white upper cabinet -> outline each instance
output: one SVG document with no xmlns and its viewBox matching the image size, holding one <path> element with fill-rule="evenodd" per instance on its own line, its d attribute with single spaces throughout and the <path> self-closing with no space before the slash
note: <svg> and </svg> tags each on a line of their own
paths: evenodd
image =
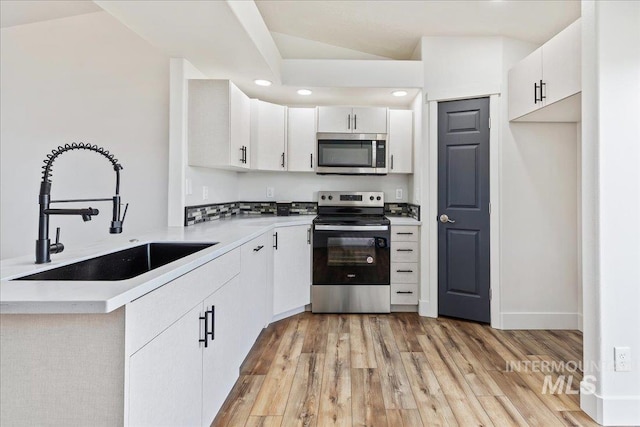
<svg viewBox="0 0 640 427">
<path fill-rule="evenodd" d="M 547 121 L 568 122 L 580 120 L 580 98 L 577 94 L 581 93 L 581 20 L 577 20 L 513 67 L 508 73 L 509 103 L 509 120 L 530 121 Z"/>
<path fill-rule="evenodd" d="M 251 99 L 251 168 L 259 170 L 281 171 L 286 169 L 286 107 L 279 105 L 266 102 L 256 99 Z"/>
<path fill-rule="evenodd" d="M 388 144 L 389 157 L 388 158 L 388 169 L 389 173 L 413 173 L 413 110 L 389 110 L 389 121 Z"/>
<path fill-rule="evenodd" d="M 250 167 L 250 134 L 251 124 L 250 120 L 251 108 L 250 99 L 229 80 L 189 80 L 188 123 L 188 139 L 189 165 L 193 166 L 234 169 L 246 169 Z"/>
<path fill-rule="evenodd" d="M 322 106 L 318 108 L 318 132 L 335 133 L 387 133 L 387 108 L 381 107 L 332 107 Z"/>
<path fill-rule="evenodd" d="M 316 108 L 288 108 L 287 133 L 287 158 L 288 162 L 287 167 L 288 171 L 301 172 L 312 172 L 315 170 L 316 134 Z"/>
</svg>

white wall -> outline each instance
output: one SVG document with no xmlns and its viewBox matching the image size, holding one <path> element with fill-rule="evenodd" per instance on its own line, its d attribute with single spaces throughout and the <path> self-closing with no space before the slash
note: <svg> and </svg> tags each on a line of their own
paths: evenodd
<svg viewBox="0 0 640 427">
<path fill-rule="evenodd" d="M 640 121 L 640 29 L 640 3 L 621 1 L 600 2 L 582 1 L 583 27 L 583 80 L 582 163 L 583 191 L 582 204 L 584 298 L 583 302 L 585 379 L 592 375 L 590 383 L 596 385 L 595 394 L 581 394 L 581 408 L 603 425 L 640 425 L 640 221 Z M 616 346 L 629 347 L 631 352 L 630 372 L 614 372 L 613 354 Z"/>
<path fill-rule="evenodd" d="M 420 157 L 422 168 L 420 196 L 424 218 L 435 216 L 437 208 L 435 170 L 430 170 L 438 138 L 430 119 L 437 117 L 430 109 L 437 107 L 435 101 L 467 98 L 500 94 L 499 117 L 495 120 L 500 128 L 491 144 L 491 151 L 499 150 L 499 182 L 492 182 L 492 191 L 497 190 L 499 203 L 500 227 L 492 232 L 499 233 L 499 247 L 492 247 L 491 251 L 499 251 L 498 271 L 491 273 L 499 278 L 499 305 L 491 307 L 507 314 L 493 322 L 494 326 L 508 328 L 576 328 L 578 324 L 577 227 L 577 137 L 575 124 L 510 124 L 507 115 L 507 70 L 537 47 L 529 43 L 498 37 L 423 37 L 421 57 L 425 67 L 425 91 L 431 107 L 423 109 L 423 138 Z M 423 230 L 420 312 L 424 315 L 437 315 L 437 273 L 436 254 L 437 224 L 428 222 Z M 559 213 L 556 223 L 546 219 L 553 213 Z"/>
<path fill-rule="evenodd" d="M 311 173 L 256 172 L 238 174 L 239 199 L 245 201 L 266 201 L 266 187 L 274 187 L 275 197 L 271 200 L 306 201 L 317 201 L 317 191 L 333 190 L 338 191 L 385 191 L 385 202 L 407 202 L 409 195 L 409 175 L 399 174 L 391 174 L 384 176 L 352 176 L 330 175 L 318 175 Z M 396 189 L 402 189 L 402 199 L 396 199 Z"/>
<path fill-rule="evenodd" d="M 169 60 L 105 12 L 90 14 L 1 29 L 0 144 L 1 156 L 1 258 L 33 254 L 37 230 L 40 166 L 47 153 L 59 145 L 76 141 L 82 141 L 103 146 L 115 154 L 123 166 L 121 193 L 124 201 L 131 203 L 124 227 L 124 233 L 131 234 L 154 227 L 166 225 L 168 141 L 168 90 Z M 53 198 L 110 197 L 114 194 L 115 175 L 109 162 L 94 153 L 65 153 L 55 162 L 52 189 Z M 102 213 L 87 224 L 77 217 L 56 217 L 51 219 L 52 237 L 56 226 L 62 226 L 62 239 L 69 251 L 89 242 L 108 238 L 111 203 L 91 203 L 78 206 L 99 208 Z"/>
</svg>

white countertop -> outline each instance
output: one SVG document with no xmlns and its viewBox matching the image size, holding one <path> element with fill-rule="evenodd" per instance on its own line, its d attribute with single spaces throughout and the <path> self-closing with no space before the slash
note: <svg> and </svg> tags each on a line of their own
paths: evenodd
<svg viewBox="0 0 640 427">
<path fill-rule="evenodd" d="M 170 227 L 138 236 L 111 236 L 103 241 L 80 248 L 75 248 L 52 256 L 52 263 L 35 265 L 33 255 L 0 261 L 0 313 L 41 313 L 109 313 L 184 274 L 230 251 L 276 227 L 311 224 L 314 215 L 284 217 L 262 216 L 254 218 L 239 217 L 203 223 L 187 227 Z M 130 279 L 117 281 L 11 281 L 11 279 L 58 267 L 124 249 L 144 244 L 149 242 L 217 242 L 216 245 Z M 392 225 L 420 225 L 420 221 L 405 217 L 389 217 Z"/>
<path fill-rule="evenodd" d="M 109 239 L 80 249 L 70 250 L 52 256 L 52 262 L 44 265 L 35 265 L 33 255 L 0 261 L 0 313 L 108 313 L 192 270 L 230 251 L 276 227 L 311 224 L 314 215 L 301 216 L 244 218 L 233 218 L 203 223 L 187 227 L 171 227 L 137 236 L 137 241 L 131 242 L 132 236 L 113 236 Z M 62 266 L 86 259 L 151 242 L 219 242 L 213 246 L 133 278 L 119 281 L 11 281 L 10 279 Z"/>
</svg>

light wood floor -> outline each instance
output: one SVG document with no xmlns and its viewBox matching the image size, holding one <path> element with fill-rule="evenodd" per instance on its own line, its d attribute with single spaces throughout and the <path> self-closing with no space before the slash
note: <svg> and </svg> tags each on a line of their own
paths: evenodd
<svg viewBox="0 0 640 427">
<path fill-rule="evenodd" d="M 579 362 L 582 358 L 582 335 L 574 331 L 498 331 L 487 326 L 458 320 L 422 318 L 411 312 L 386 315 L 323 315 L 304 313 L 273 324 L 263 331 L 241 368 L 241 375 L 214 422 L 213 426 L 392 426 L 525 426 L 597 426 L 579 407 L 578 394 L 542 394 L 545 375 L 551 373 L 554 383 L 563 373 L 567 383 L 572 376 L 571 390 L 577 391 L 582 374 L 569 365 L 565 371 L 558 372 L 559 366 L 550 364 L 545 369 L 534 369 L 533 361 L 541 367 L 543 362 Z M 521 369 L 508 369 L 507 362 L 519 362 Z M 525 371 L 526 360 L 532 362 Z"/>
</svg>

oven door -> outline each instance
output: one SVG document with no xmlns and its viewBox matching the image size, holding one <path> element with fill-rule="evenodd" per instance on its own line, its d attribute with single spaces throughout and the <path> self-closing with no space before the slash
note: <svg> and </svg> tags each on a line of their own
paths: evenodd
<svg viewBox="0 0 640 427">
<path fill-rule="evenodd" d="M 327 225 L 315 224 L 314 229 L 313 242 L 313 285 L 390 285 L 390 254 L 389 243 L 390 233 L 388 225 L 353 226 L 337 225 Z"/>
</svg>

